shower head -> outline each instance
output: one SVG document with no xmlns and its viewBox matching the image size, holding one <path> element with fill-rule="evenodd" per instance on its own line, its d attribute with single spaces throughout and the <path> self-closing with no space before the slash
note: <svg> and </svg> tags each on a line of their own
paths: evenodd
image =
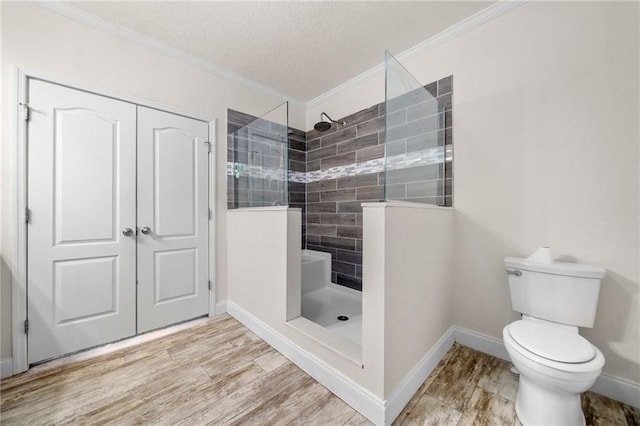
<svg viewBox="0 0 640 426">
<path fill-rule="evenodd" d="M 346 122 L 344 121 L 338 121 L 334 120 L 325 113 L 323 111 L 321 114 L 321 121 L 320 121 L 314 125 L 314 129 L 319 132 L 324 132 L 330 129 L 332 124 L 330 123 L 338 123 L 344 125 L 342 126 L 346 126 Z M 331 121 L 324 121 L 322 117 L 326 117 L 326 118 Z"/>
</svg>

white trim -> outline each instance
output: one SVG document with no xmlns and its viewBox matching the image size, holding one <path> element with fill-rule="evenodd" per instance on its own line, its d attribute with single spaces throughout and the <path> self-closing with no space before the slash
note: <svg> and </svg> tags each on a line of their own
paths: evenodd
<svg viewBox="0 0 640 426">
<path fill-rule="evenodd" d="M 455 340 L 460 344 L 501 359 L 508 361 L 510 361 L 508 354 L 502 340 L 474 331 L 458 326 L 454 326 L 455 336 Z"/>
<path fill-rule="evenodd" d="M 208 183 L 209 194 L 208 195 L 209 199 L 208 206 L 211 216 L 208 220 L 208 229 L 209 233 L 208 238 L 209 252 L 208 273 L 211 286 L 209 293 L 209 317 L 217 315 L 216 296 L 217 292 L 216 285 L 216 210 L 216 186 L 217 182 L 216 175 L 216 143 L 217 139 L 216 134 L 216 120 L 214 119 L 209 122 L 209 146 L 210 152 L 208 160 L 209 164 Z"/>
<path fill-rule="evenodd" d="M 231 301 L 227 301 L 228 313 L 260 337 L 325 387 L 378 426 L 384 424 L 385 416 L 385 405 L 383 401 L 326 364 L 318 358 L 284 337 L 278 332 Z"/>
<path fill-rule="evenodd" d="M 223 300 L 218 302 L 217 302 L 215 306 L 215 315 L 220 315 L 224 314 L 228 312 L 227 307 L 227 300 Z"/>
<path fill-rule="evenodd" d="M 15 125 L 14 132 L 16 143 L 16 205 L 15 218 L 16 234 L 15 249 L 16 261 L 12 277 L 12 363 L 13 375 L 28 370 L 27 349 L 27 337 L 24 331 L 24 323 L 27 318 L 27 295 L 26 291 L 27 273 L 27 225 L 24 219 L 25 208 L 27 207 L 27 122 L 21 119 L 22 116 L 19 103 L 26 103 L 28 86 L 27 81 L 28 75 L 17 67 L 16 72 L 17 84 L 13 87 L 17 88 L 14 105 L 9 109 L 15 115 L 11 121 Z"/>
<path fill-rule="evenodd" d="M 385 403 L 385 414 L 386 424 L 391 424 L 401 412 L 429 376 L 440 361 L 451 347 L 455 341 L 455 327 L 450 327 L 439 339 L 434 345 L 403 379 L 390 394 Z"/>
<path fill-rule="evenodd" d="M 211 74 L 243 85 L 303 106 L 305 103 L 288 95 L 275 90 L 255 81 L 205 60 L 161 42 L 145 35 L 83 11 L 61 1 L 37 1 L 35 4 L 65 17 L 149 49 L 155 51 L 180 62 L 203 70 Z"/>
<path fill-rule="evenodd" d="M 623 379 L 608 375 L 604 373 L 600 375 L 591 389 L 594 392 L 635 407 L 640 409 L 640 384 L 633 383 Z M 456 341 L 460 344 L 493 356 L 510 361 L 502 340 L 460 327 L 454 325 Z"/>
<path fill-rule="evenodd" d="M 0 359 L 0 379 L 4 379 L 5 378 L 13 375 L 14 374 L 13 369 L 13 361 L 12 357 L 7 357 Z"/>
<path fill-rule="evenodd" d="M 442 31 L 395 56 L 398 60 L 409 61 L 431 49 L 446 43 L 514 9 L 529 0 L 501 0 L 465 19 Z M 307 102 L 306 105 L 307 109 L 313 108 L 323 103 L 342 92 L 384 72 L 384 62 L 341 84 Z"/>
<path fill-rule="evenodd" d="M 141 106 L 166 112 L 171 114 L 180 115 L 189 118 L 210 123 L 211 120 L 216 120 L 211 115 L 171 106 L 158 102 L 144 98 L 130 95 L 115 91 L 82 84 L 74 81 L 69 80 L 63 77 L 49 72 L 27 67 L 19 66 L 19 70 L 28 78 L 36 79 L 63 86 L 76 90 L 79 90 L 100 96 L 130 103 Z"/>
</svg>

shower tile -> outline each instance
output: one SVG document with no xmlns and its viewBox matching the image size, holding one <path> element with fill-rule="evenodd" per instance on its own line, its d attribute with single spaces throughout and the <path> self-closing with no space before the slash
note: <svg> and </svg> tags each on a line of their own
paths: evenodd
<svg viewBox="0 0 640 426">
<path fill-rule="evenodd" d="M 372 146 L 378 145 L 378 133 L 374 133 L 359 137 L 353 139 L 339 144 L 337 150 L 338 154 L 355 151 Z"/>
<path fill-rule="evenodd" d="M 376 133 L 379 131 L 384 130 L 384 117 L 377 117 L 377 118 L 361 123 L 356 126 L 357 130 L 357 136 L 363 136 L 372 133 Z"/>
<path fill-rule="evenodd" d="M 361 206 L 362 202 L 358 201 L 341 201 L 337 203 L 337 212 L 340 213 L 360 213 L 362 212 L 362 208 Z"/>
<path fill-rule="evenodd" d="M 313 161 L 334 156 L 336 155 L 337 150 L 335 145 L 332 145 L 307 152 L 307 161 Z"/>
<path fill-rule="evenodd" d="M 384 156 L 384 145 L 380 145 L 368 148 L 357 151 L 356 156 L 356 161 L 359 163 L 374 159 L 383 158 Z"/>
<path fill-rule="evenodd" d="M 363 248 L 363 244 L 362 240 L 357 240 L 356 243 L 356 251 L 358 252 L 362 252 Z"/>
<path fill-rule="evenodd" d="M 315 160 L 317 161 L 307 162 L 306 169 L 307 174 L 309 172 L 320 170 L 320 160 Z"/>
<path fill-rule="evenodd" d="M 346 189 L 330 191 L 321 192 L 321 201 L 325 202 L 326 201 L 335 201 L 354 200 L 356 195 L 356 188 Z"/>
<path fill-rule="evenodd" d="M 301 162 L 304 164 L 306 161 L 306 153 L 302 151 L 300 151 L 293 149 L 288 150 L 289 156 L 289 160 Z"/>
<path fill-rule="evenodd" d="M 302 192 L 302 193 L 306 192 L 306 184 L 297 182 L 290 182 L 289 187 L 291 192 Z"/>
<path fill-rule="evenodd" d="M 437 180 L 433 180 L 429 181 L 425 181 L 406 183 L 406 194 L 407 198 L 431 197 L 435 196 L 442 195 L 442 185 L 441 181 Z"/>
<path fill-rule="evenodd" d="M 435 97 L 430 99 L 427 99 L 423 102 L 412 106 L 407 109 L 407 121 L 413 121 L 417 119 L 436 115 L 440 112 L 439 105 L 439 97 L 437 102 Z M 450 94 L 449 99 L 450 101 Z"/>
<path fill-rule="evenodd" d="M 326 202 L 324 203 L 308 203 L 307 206 L 307 211 L 311 213 L 331 212 L 335 212 L 336 210 L 336 202 Z"/>
<path fill-rule="evenodd" d="M 324 191 L 335 190 L 337 186 L 336 183 L 336 179 L 321 180 L 323 181 L 312 182 L 307 184 L 307 191 L 309 192 Z"/>
<path fill-rule="evenodd" d="M 356 196 L 356 200 L 363 201 L 376 201 L 383 200 L 384 196 L 384 186 L 373 186 L 371 187 L 361 187 L 357 188 Z"/>
<path fill-rule="evenodd" d="M 336 225 L 316 224 L 307 224 L 307 233 L 311 235 L 330 236 L 336 236 L 336 231 L 337 227 Z"/>
<path fill-rule="evenodd" d="M 406 143 L 406 139 L 389 142 L 385 143 L 385 156 L 389 157 L 397 155 L 404 154 L 407 152 Z"/>
<path fill-rule="evenodd" d="M 304 172 L 306 171 L 306 163 L 297 161 L 290 160 L 289 163 L 289 167 L 291 171 Z"/>
<path fill-rule="evenodd" d="M 337 155 L 332 157 L 326 158 L 321 159 L 321 169 L 325 169 L 352 164 L 356 162 L 356 152 L 346 153 L 348 154 Z"/>
<path fill-rule="evenodd" d="M 336 253 L 336 249 L 331 247 L 324 246 L 319 244 L 321 243 L 313 244 L 308 241 L 307 244 L 307 249 L 329 253 L 334 257 L 335 257 Z"/>
<path fill-rule="evenodd" d="M 443 95 L 437 97 L 438 105 L 441 109 L 444 109 L 445 111 L 453 109 L 452 108 L 452 95 L 453 94 L 450 93 Z"/>
<path fill-rule="evenodd" d="M 338 250 L 337 253 L 337 260 L 358 265 L 362 264 L 362 253 L 354 251 Z"/>
<path fill-rule="evenodd" d="M 373 106 L 359 111 L 350 115 L 343 117 L 338 121 L 346 121 L 346 127 L 350 127 L 361 123 L 378 117 L 378 106 L 377 104 Z"/>
<path fill-rule="evenodd" d="M 320 148 L 320 139 L 318 138 L 319 139 L 309 140 L 306 143 L 306 149 L 305 151 L 307 152 Z"/>
<path fill-rule="evenodd" d="M 356 226 L 338 226 L 337 231 L 337 236 L 342 237 L 358 239 L 362 239 L 362 227 Z"/>
<path fill-rule="evenodd" d="M 356 138 L 356 127 L 349 127 L 342 130 L 334 133 L 330 135 L 321 137 L 321 146 L 324 147 L 337 144 L 348 140 Z"/>
<path fill-rule="evenodd" d="M 344 274 L 350 276 L 355 276 L 355 266 L 354 264 L 333 260 L 332 263 L 332 271 L 336 272 L 338 274 Z"/>
<path fill-rule="evenodd" d="M 359 226 L 363 226 L 363 214 L 356 214 L 356 225 Z"/>
<path fill-rule="evenodd" d="M 437 81 L 435 81 L 424 86 L 425 89 L 434 97 L 436 97 L 438 92 L 437 87 Z"/>
<path fill-rule="evenodd" d="M 321 244 L 324 246 L 337 249 L 351 250 L 355 250 L 355 241 L 354 239 L 335 237 L 325 236 L 321 236 Z"/>
<path fill-rule="evenodd" d="M 362 280 L 358 278 L 344 275 L 340 274 L 337 274 L 336 279 L 336 283 L 353 289 L 361 291 L 362 289 Z"/>
<path fill-rule="evenodd" d="M 356 214 L 350 213 L 346 214 L 321 213 L 321 223 L 343 225 L 352 226 L 356 225 Z"/>
<path fill-rule="evenodd" d="M 337 179 L 337 189 L 348 188 L 357 188 L 363 186 L 373 186 L 378 184 L 377 174 L 371 173 L 372 174 L 359 175 L 357 176 L 341 178 Z"/>
<path fill-rule="evenodd" d="M 336 132 L 337 128 L 335 124 L 333 123 L 332 122 L 331 128 L 324 132 L 319 132 L 314 129 L 311 130 L 306 133 L 306 136 L 307 140 L 312 140 L 317 139 L 323 136 Z"/>
<path fill-rule="evenodd" d="M 405 124 L 408 120 L 407 115 L 407 110 L 404 108 L 394 112 L 388 115 L 386 119 L 387 121 L 387 125 L 389 128 Z"/>
<path fill-rule="evenodd" d="M 321 214 L 317 213 L 307 213 L 305 219 L 306 223 L 309 224 L 316 223 L 314 224 L 321 223 Z"/>
<path fill-rule="evenodd" d="M 307 202 L 309 203 L 313 203 L 320 202 L 320 192 L 309 192 L 306 194 L 307 198 Z"/>
<path fill-rule="evenodd" d="M 432 165 L 422 166 L 403 169 L 395 170 L 387 170 L 385 178 L 388 184 L 420 181 L 425 180 L 432 180 L 437 179 L 439 175 L 440 165 L 438 164 L 434 164 Z"/>
<path fill-rule="evenodd" d="M 289 199 L 290 203 L 305 203 L 305 193 L 302 193 L 290 192 Z"/>
<path fill-rule="evenodd" d="M 407 139 L 407 152 L 412 152 L 430 149 L 439 146 L 439 134 L 438 130 L 433 132 L 430 132 L 411 137 Z"/>
<path fill-rule="evenodd" d="M 359 265 L 356 265 L 356 278 L 362 278 L 362 268 L 361 264 L 357 264 Z"/>
<path fill-rule="evenodd" d="M 386 136 L 386 142 L 398 140 L 429 132 L 437 131 L 439 128 L 439 124 L 438 115 L 415 120 L 403 125 L 394 127 L 387 129 Z"/>
</svg>

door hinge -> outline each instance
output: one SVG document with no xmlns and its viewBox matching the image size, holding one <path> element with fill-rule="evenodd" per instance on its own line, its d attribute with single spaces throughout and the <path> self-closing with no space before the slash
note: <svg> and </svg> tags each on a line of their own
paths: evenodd
<svg viewBox="0 0 640 426">
<path fill-rule="evenodd" d="M 211 290 L 211 280 L 208 280 L 208 289 Z"/>
<path fill-rule="evenodd" d="M 207 146 L 208 152 L 211 152 L 211 142 L 207 141 L 206 141 L 203 143 Z"/>
<path fill-rule="evenodd" d="M 212 217 L 212 213 L 211 209 L 208 209 L 208 218 L 210 221 Z"/>
<path fill-rule="evenodd" d="M 27 208 L 25 208 L 25 223 L 29 223 L 30 221 L 30 210 Z"/>
<path fill-rule="evenodd" d="M 20 102 L 19 105 L 23 107 L 23 120 L 25 121 L 29 121 L 30 117 L 30 108 L 28 104 Z"/>
<path fill-rule="evenodd" d="M 27 336 L 29 333 L 29 321 L 27 318 L 24 322 L 24 332 Z"/>
<path fill-rule="evenodd" d="M 139 281 L 137 279 L 136 281 L 136 285 L 138 286 L 139 285 Z"/>
</svg>

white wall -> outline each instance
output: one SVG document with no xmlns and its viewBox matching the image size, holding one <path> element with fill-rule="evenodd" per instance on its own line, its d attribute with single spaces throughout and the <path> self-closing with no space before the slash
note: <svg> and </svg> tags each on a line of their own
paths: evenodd
<svg viewBox="0 0 640 426">
<path fill-rule="evenodd" d="M 1 229 L 2 268 L 0 275 L 1 308 L 0 357 L 11 356 L 11 319 L 10 301 L 11 274 L 15 264 L 15 167 L 16 161 L 14 125 L 15 78 L 17 66 L 40 71 L 80 85 L 148 100 L 217 119 L 216 229 L 217 239 L 216 279 L 218 300 L 226 299 L 226 156 L 226 109 L 230 108 L 259 116 L 285 100 L 238 83 L 220 78 L 193 66 L 184 64 L 154 51 L 66 18 L 34 4 L 25 2 L 0 2 L 1 18 L 2 98 L 2 142 Z M 303 110 L 300 106 L 290 105 L 290 122 L 293 127 L 304 128 Z"/>
<path fill-rule="evenodd" d="M 525 256 L 541 245 L 550 245 L 562 259 L 604 266 L 608 272 L 602 288 L 595 328 L 581 332 L 603 351 L 607 361 L 603 372 L 640 384 L 639 181 L 639 4 L 635 2 L 529 2 L 463 35 L 403 63 L 419 80 L 426 83 L 453 74 L 455 250 L 454 324 L 501 339 L 501 329 L 517 316 L 511 309 L 503 258 L 508 255 Z M 309 124 L 323 111 L 332 111 L 339 117 L 384 100 L 384 79 L 380 74 L 306 111 Z"/>
</svg>

